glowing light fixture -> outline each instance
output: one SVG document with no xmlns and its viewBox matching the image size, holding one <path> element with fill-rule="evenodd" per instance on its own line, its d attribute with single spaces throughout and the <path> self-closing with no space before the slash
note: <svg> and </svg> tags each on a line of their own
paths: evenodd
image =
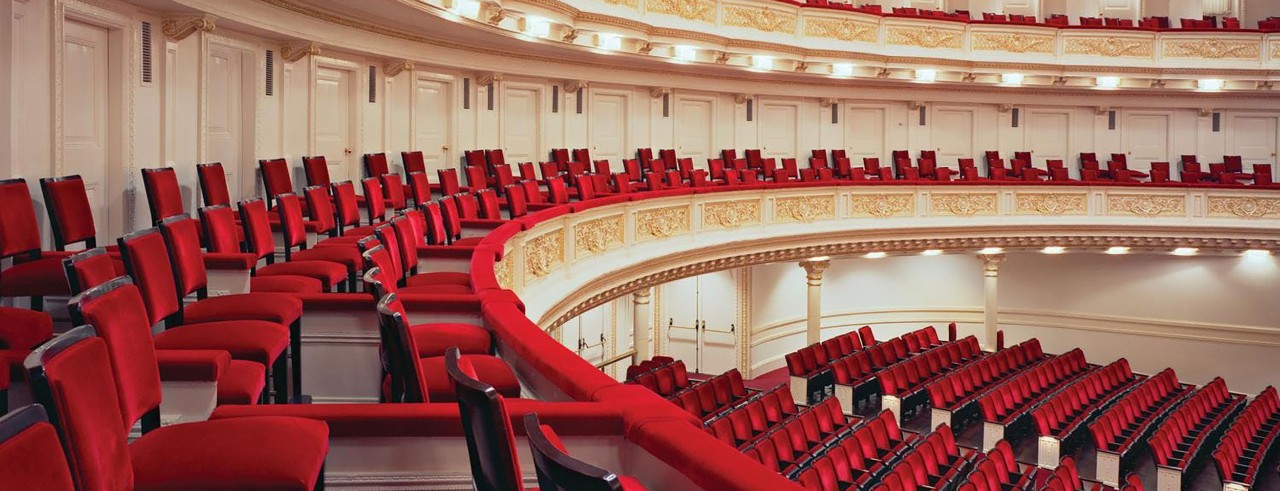
<svg viewBox="0 0 1280 491">
<path fill-rule="evenodd" d="M 831 70 L 832 75 L 839 76 L 853 76 L 855 65 L 851 63 L 836 63 L 832 65 Z"/>
<path fill-rule="evenodd" d="M 524 18 L 525 24 L 525 33 L 535 37 L 546 38 L 550 36 L 551 23 L 550 20 L 544 18 L 533 16 L 529 16 Z"/>
<path fill-rule="evenodd" d="M 456 14 L 467 17 L 474 18 L 479 16 L 481 8 L 480 2 L 475 0 L 455 0 L 452 9 Z"/>
<path fill-rule="evenodd" d="M 809 262 L 819 262 L 831 260 L 829 256 L 817 256 L 819 257 L 813 257 L 806 260 Z"/>
<path fill-rule="evenodd" d="M 1129 247 L 1119 246 L 1109 247 L 1105 252 L 1106 254 L 1115 255 L 1119 255 L 1126 254 L 1130 251 Z"/>
<path fill-rule="evenodd" d="M 1003 85 L 1014 86 L 1018 86 L 1022 84 L 1024 80 L 1025 76 L 1019 73 L 1007 73 L 1001 75 L 1001 80 Z"/>
<path fill-rule="evenodd" d="M 685 45 L 677 45 L 672 47 L 672 58 L 682 61 L 694 61 L 697 56 L 697 48 Z"/>
<path fill-rule="evenodd" d="M 1114 89 L 1119 87 L 1121 83 L 1121 78 L 1114 76 L 1101 76 L 1096 78 L 1095 83 L 1096 87 L 1104 89 Z"/>
<path fill-rule="evenodd" d="M 879 251 L 875 251 L 877 252 L 872 252 L 868 253 L 863 256 L 864 258 L 873 259 L 883 258 L 887 256 L 887 253 Z"/>
<path fill-rule="evenodd" d="M 773 68 L 774 60 L 772 56 L 752 55 L 751 60 L 752 67 L 759 70 L 772 70 Z"/>
<path fill-rule="evenodd" d="M 1219 91 L 1223 89 L 1225 85 L 1225 81 L 1221 79 L 1202 79 L 1198 81 L 1198 90 L 1203 91 Z"/>
<path fill-rule="evenodd" d="M 917 69 L 915 72 L 915 81 L 920 82 L 931 83 L 936 81 L 938 73 L 937 69 Z"/>
<path fill-rule="evenodd" d="M 1066 248 L 1061 246 L 1048 246 L 1044 248 L 1040 251 L 1044 254 L 1052 254 L 1050 255 L 1062 254 L 1066 252 Z"/>
<path fill-rule="evenodd" d="M 980 250 L 978 254 L 989 255 L 1000 254 L 1004 252 L 1004 249 L 999 247 L 988 247 Z"/>
<path fill-rule="evenodd" d="M 1259 258 L 1268 257 L 1273 255 L 1272 251 L 1264 249 L 1252 249 L 1244 251 L 1243 256 L 1250 258 Z"/>
<path fill-rule="evenodd" d="M 1192 256 L 1198 254 L 1198 249 L 1190 247 L 1180 247 L 1173 250 L 1172 254 L 1176 256 Z"/>
<path fill-rule="evenodd" d="M 622 37 L 616 34 L 606 33 L 598 33 L 596 36 L 596 46 L 601 49 L 613 51 L 619 50 L 621 49 Z"/>
<path fill-rule="evenodd" d="M 920 255 L 925 256 L 936 256 L 941 255 L 944 251 L 937 249 L 928 249 L 930 250 L 925 250 L 920 253 Z"/>
</svg>

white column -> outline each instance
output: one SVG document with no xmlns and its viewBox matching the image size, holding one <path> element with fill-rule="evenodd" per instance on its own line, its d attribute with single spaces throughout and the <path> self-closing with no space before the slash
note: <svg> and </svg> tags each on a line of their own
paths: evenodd
<svg viewBox="0 0 1280 491">
<path fill-rule="evenodd" d="M 806 346 L 819 342 L 821 338 L 821 321 L 822 315 L 821 294 L 822 276 L 824 271 L 829 267 L 830 262 L 828 257 L 821 257 L 800 261 L 799 266 L 805 270 L 807 281 L 807 313 Z"/>
<path fill-rule="evenodd" d="M 1005 253 L 980 254 L 976 257 L 983 263 L 984 305 L 984 345 L 987 350 L 994 350 L 996 346 L 996 340 L 998 328 L 998 276 L 999 266 L 1005 258 Z"/>
<path fill-rule="evenodd" d="M 644 360 L 648 360 L 652 355 L 651 323 L 652 313 L 650 306 L 652 288 L 645 288 L 633 293 L 633 341 L 635 352 L 633 361 L 637 363 Z"/>
</svg>

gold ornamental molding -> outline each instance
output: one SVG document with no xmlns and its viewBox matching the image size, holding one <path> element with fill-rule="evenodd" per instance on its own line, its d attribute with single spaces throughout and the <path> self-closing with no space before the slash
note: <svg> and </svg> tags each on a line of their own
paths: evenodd
<svg viewBox="0 0 1280 491">
<path fill-rule="evenodd" d="M 796 33 L 796 13 L 783 12 L 766 7 L 761 8 L 742 6 L 726 6 L 724 10 L 723 24 L 727 26 L 750 28 L 764 32 Z"/>
<path fill-rule="evenodd" d="M 836 201 L 834 195 L 818 195 L 814 196 L 802 196 L 780 197 L 775 199 L 774 208 L 774 220 L 782 222 L 798 222 L 807 223 L 822 219 L 830 219 L 835 217 Z"/>
<path fill-rule="evenodd" d="M 564 263 L 565 255 L 565 232 L 562 228 L 554 231 L 540 235 L 528 241 L 524 246 L 524 265 L 526 282 L 537 277 L 544 276 Z"/>
<path fill-rule="evenodd" d="M 162 20 L 162 30 L 168 40 L 174 42 L 179 42 L 196 32 L 212 33 L 216 28 L 215 17 L 207 14 L 197 15 L 172 14 L 170 15 L 165 15 Z"/>
<path fill-rule="evenodd" d="M 502 80 L 502 75 L 494 72 L 488 72 L 484 73 L 476 74 L 476 83 L 478 87 L 488 87 L 495 84 L 497 82 Z"/>
<path fill-rule="evenodd" d="M 1227 41 L 1217 38 L 1195 40 L 1164 40 L 1164 56 L 1182 58 L 1237 59 L 1259 59 L 1261 47 L 1259 43 L 1247 41 Z"/>
<path fill-rule="evenodd" d="M 644 239 L 659 239 L 689 233 L 691 226 L 690 214 L 691 205 L 679 205 L 661 208 L 642 210 L 635 212 L 637 241 Z"/>
<path fill-rule="evenodd" d="M 878 25 L 873 22 L 863 22 L 848 18 L 806 17 L 804 22 L 805 26 L 804 33 L 805 37 L 816 37 L 834 39 L 845 41 L 854 41 L 870 43 L 876 43 L 878 39 Z"/>
<path fill-rule="evenodd" d="M 1125 39 L 1109 36 L 1107 37 L 1071 37 L 1066 39 L 1064 45 L 1064 54 L 1084 55 L 1110 57 L 1142 57 L 1149 58 L 1154 56 L 1154 40 Z"/>
<path fill-rule="evenodd" d="M 498 284 L 505 289 L 511 289 L 514 287 L 512 275 L 513 274 L 512 267 L 513 260 L 505 259 L 495 264 L 495 276 Z M 510 257 L 505 255 L 504 255 L 504 257 Z"/>
<path fill-rule="evenodd" d="M 960 49 L 963 44 L 963 31 L 959 30 L 942 29 L 931 26 L 924 27 L 890 27 L 888 30 L 887 43 L 893 45 L 913 46 L 932 49 L 943 48 Z"/>
<path fill-rule="evenodd" d="M 284 46 L 281 51 L 281 57 L 287 62 L 293 63 L 298 61 L 307 56 L 317 56 L 321 54 L 321 44 L 314 42 Z"/>
<path fill-rule="evenodd" d="M 1170 216 L 1184 216 L 1186 212 L 1186 196 L 1149 195 L 1145 194 L 1122 195 L 1112 194 L 1107 197 L 1107 210 L 1109 215 L 1135 215 L 1145 217 Z"/>
<path fill-rule="evenodd" d="M 946 193 L 942 194 L 933 194 L 929 195 L 931 214 L 948 214 L 965 217 L 979 215 L 995 215 L 997 211 L 998 194 L 994 193 Z"/>
<path fill-rule="evenodd" d="M 638 7 L 638 0 L 604 0 L 606 4 L 614 5 L 618 5 L 629 8 L 635 11 Z"/>
<path fill-rule="evenodd" d="M 971 45 L 973 50 L 994 51 L 1001 51 L 1015 53 L 1034 53 L 1053 54 L 1055 36 L 1049 35 L 1016 33 L 976 33 L 972 35 Z"/>
<path fill-rule="evenodd" d="M 1073 215 L 1084 215 L 1088 213 L 1087 198 L 1087 193 L 1016 193 L 1015 198 L 1015 213 L 1023 215 L 1043 215 L 1050 216 Z"/>
<path fill-rule="evenodd" d="M 703 206 L 703 228 L 736 228 L 746 224 L 761 224 L 761 199 L 745 199 L 743 200 L 734 200 L 707 202 Z"/>
<path fill-rule="evenodd" d="M 416 65 L 411 61 L 405 60 L 401 60 L 387 65 L 384 69 L 384 75 L 389 78 L 393 78 L 406 71 L 413 71 Z"/>
<path fill-rule="evenodd" d="M 586 221 L 574 226 L 575 248 L 577 257 L 604 252 L 623 244 L 624 215 L 619 214 Z"/>
<path fill-rule="evenodd" d="M 646 0 L 646 10 L 650 12 L 677 16 L 686 20 L 711 23 L 715 22 L 716 3 L 712 0 Z"/>
<path fill-rule="evenodd" d="M 886 218 L 898 216 L 910 216 L 915 214 L 915 194 L 902 193 L 900 194 L 886 194 L 852 195 L 850 199 L 850 215 L 857 217 L 865 217 Z"/>
<path fill-rule="evenodd" d="M 1280 59 L 1280 41 L 1271 41 L 1269 45 L 1269 52 L 1272 59 Z"/>
<path fill-rule="evenodd" d="M 1280 198 L 1250 197 L 1246 196 L 1236 197 L 1221 197 L 1209 196 L 1208 201 L 1208 214 L 1214 216 L 1231 216 L 1250 219 L 1266 218 L 1280 215 Z"/>
</svg>

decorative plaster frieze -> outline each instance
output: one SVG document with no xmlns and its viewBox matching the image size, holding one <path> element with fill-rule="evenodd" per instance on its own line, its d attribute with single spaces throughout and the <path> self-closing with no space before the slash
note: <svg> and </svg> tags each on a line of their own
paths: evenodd
<svg viewBox="0 0 1280 491">
<path fill-rule="evenodd" d="M 513 260 L 505 259 L 508 256 L 504 254 L 504 260 L 495 263 L 495 274 L 496 280 L 500 287 L 507 289 L 512 289 L 514 286 L 512 266 Z"/>
<path fill-rule="evenodd" d="M 624 217 L 621 213 L 601 218 L 585 221 L 574 226 L 575 248 L 575 256 L 580 257 L 607 251 L 623 244 Z"/>
<path fill-rule="evenodd" d="M 728 26 L 749 28 L 765 32 L 796 33 L 797 18 L 795 14 L 765 7 L 761 8 L 737 5 L 724 7 L 724 25 Z"/>
<path fill-rule="evenodd" d="M 1226 59 L 1259 59 L 1261 46 L 1257 41 L 1237 41 L 1223 40 L 1219 38 L 1207 38 L 1209 39 L 1185 40 L 1178 40 L 1166 39 L 1163 44 L 1163 53 L 1165 57 L 1188 58 Z"/>
<path fill-rule="evenodd" d="M 1025 215 L 1085 215 L 1088 210 L 1086 193 L 1020 193 L 1015 194 L 1015 213 Z"/>
<path fill-rule="evenodd" d="M 690 205 L 675 206 L 637 211 L 635 215 L 637 240 L 669 237 L 688 233 L 690 229 Z"/>
<path fill-rule="evenodd" d="M 976 33 L 972 34 L 971 48 L 975 50 L 992 51 L 1001 51 L 1015 53 L 1032 53 L 1053 54 L 1056 37 L 1050 35 L 1031 34 L 1016 32 L 1012 33 Z"/>
<path fill-rule="evenodd" d="M 714 23 L 716 14 L 716 2 L 712 0 L 646 0 L 645 7 L 648 12 L 677 16 L 686 20 L 710 23 Z"/>
<path fill-rule="evenodd" d="M 822 219 L 830 219 L 835 217 L 835 195 L 815 195 L 813 196 L 796 196 L 776 198 L 774 204 L 774 220 L 781 222 L 801 222 L 806 223 Z"/>
<path fill-rule="evenodd" d="M 856 217 L 868 217 L 885 218 L 897 216 L 910 216 L 915 214 L 915 194 L 901 193 L 903 194 L 869 194 L 863 195 L 855 194 L 850 197 L 850 215 Z"/>
<path fill-rule="evenodd" d="M 1280 216 L 1280 198 L 1255 197 L 1249 196 L 1228 197 L 1208 196 L 1208 214 L 1215 216 L 1231 216 L 1250 219 L 1264 218 L 1276 216 Z"/>
<path fill-rule="evenodd" d="M 547 274 L 564 263 L 565 255 L 565 232 L 563 228 L 536 237 L 528 241 L 524 246 L 525 282 Z"/>
<path fill-rule="evenodd" d="M 804 21 L 804 35 L 808 37 L 814 37 L 871 43 L 877 43 L 879 29 L 878 24 L 846 18 L 806 17 Z"/>
<path fill-rule="evenodd" d="M 384 68 L 384 75 L 389 78 L 393 78 L 399 75 L 400 73 L 414 70 L 415 64 L 411 61 L 403 60 L 388 64 Z"/>
<path fill-rule="evenodd" d="M 1149 58 L 1154 56 L 1154 41 L 1142 39 L 1126 39 L 1113 36 L 1105 37 L 1070 37 L 1065 39 L 1064 48 L 1064 54 L 1085 55 L 1107 57 L 1140 57 Z"/>
<path fill-rule="evenodd" d="M 310 42 L 301 44 L 284 46 L 281 50 L 281 57 L 287 62 L 291 63 L 296 62 L 307 56 L 317 56 L 321 54 L 321 44 L 314 42 Z"/>
<path fill-rule="evenodd" d="M 1176 196 L 1141 194 L 1111 194 L 1107 196 L 1108 214 L 1113 215 L 1136 215 L 1145 217 L 1168 216 L 1182 216 L 1186 214 L 1186 196 Z"/>
<path fill-rule="evenodd" d="M 887 43 L 893 45 L 912 46 L 931 49 L 945 48 L 960 49 L 963 45 L 963 30 L 944 29 L 932 26 L 922 27 L 892 27 L 888 28 Z"/>
<path fill-rule="evenodd" d="M 736 228 L 745 224 L 759 224 L 761 220 L 761 199 L 747 199 L 745 200 L 733 200 L 708 202 L 703 205 L 703 228 Z"/>
<path fill-rule="evenodd" d="M 948 214 L 958 216 L 993 215 L 997 213 L 997 207 L 998 197 L 996 193 L 943 193 L 941 194 L 930 194 L 929 198 L 931 214 Z"/>
</svg>

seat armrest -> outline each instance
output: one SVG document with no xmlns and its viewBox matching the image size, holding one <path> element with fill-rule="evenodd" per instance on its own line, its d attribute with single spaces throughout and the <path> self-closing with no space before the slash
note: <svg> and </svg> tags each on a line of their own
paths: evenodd
<svg viewBox="0 0 1280 491">
<path fill-rule="evenodd" d="M 251 254 L 247 253 L 203 253 L 202 256 L 206 269 L 213 270 L 233 270 L 248 271 L 252 269 L 258 260 Z"/>
<path fill-rule="evenodd" d="M 231 360 L 229 352 L 218 350 L 196 350 L 162 349 L 155 352 L 159 368 L 160 377 L 162 381 L 176 382 L 216 382 L 228 368 Z"/>
</svg>

